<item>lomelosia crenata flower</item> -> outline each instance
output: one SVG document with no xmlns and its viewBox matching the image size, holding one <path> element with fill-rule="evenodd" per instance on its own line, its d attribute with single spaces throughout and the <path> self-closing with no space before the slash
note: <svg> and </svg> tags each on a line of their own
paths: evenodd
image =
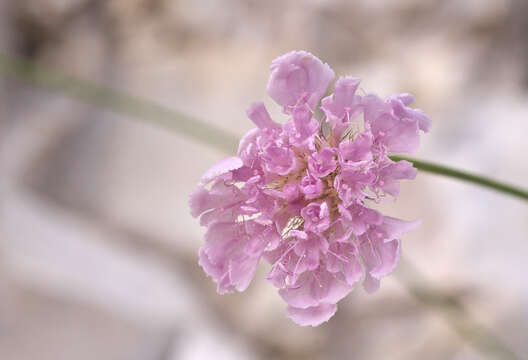
<svg viewBox="0 0 528 360">
<path fill-rule="evenodd" d="M 368 206 L 388 197 L 398 197 L 400 179 L 414 179 L 416 171 L 409 161 L 391 161 L 389 156 L 395 153 L 412 153 L 419 145 L 420 130 L 426 132 L 430 129 L 430 121 L 423 111 L 408 107 L 414 100 L 411 94 L 399 94 L 383 99 L 374 94 L 360 95 L 356 92 L 360 82 L 358 78 L 340 77 L 335 84 L 335 93 L 320 100 L 335 75 L 332 69 L 308 52 L 295 50 L 272 61 L 267 93 L 282 107 L 288 119 L 282 126 L 271 118 L 263 103 L 253 103 L 246 112 L 256 126 L 241 139 L 237 155 L 220 161 L 207 171 L 190 199 L 191 215 L 200 218 L 200 224 L 206 227 L 205 242 L 199 252 L 199 262 L 204 270 L 217 284 L 219 294 L 246 290 L 262 258 L 272 266 L 267 277 L 287 304 L 287 315 L 300 325 L 318 325 L 328 320 L 337 310 L 336 304 L 360 281 L 367 293 L 379 289 L 380 279 L 393 271 L 400 256 L 400 235 L 419 226 L 419 221 L 409 222 L 386 216 Z M 319 103 L 324 117 L 320 122 L 314 116 L 314 110 Z"/>
</svg>

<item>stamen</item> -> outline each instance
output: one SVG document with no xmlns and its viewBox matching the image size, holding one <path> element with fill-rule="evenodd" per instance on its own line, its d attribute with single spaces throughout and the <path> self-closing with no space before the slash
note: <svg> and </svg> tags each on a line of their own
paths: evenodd
<svg viewBox="0 0 528 360">
<path fill-rule="evenodd" d="M 290 218 L 283 230 L 281 234 L 282 239 L 284 240 L 288 238 L 291 230 L 296 230 L 300 228 L 304 223 L 304 219 L 300 216 L 295 216 L 291 218 Z"/>
</svg>

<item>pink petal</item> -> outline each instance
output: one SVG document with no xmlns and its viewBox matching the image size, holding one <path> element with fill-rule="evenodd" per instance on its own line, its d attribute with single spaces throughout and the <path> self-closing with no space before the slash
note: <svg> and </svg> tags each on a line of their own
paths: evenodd
<svg viewBox="0 0 528 360">
<path fill-rule="evenodd" d="M 207 274 L 211 276 L 218 285 L 218 293 L 222 293 L 245 290 L 253 277 L 261 255 L 266 245 L 266 237 L 259 238 L 259 234 L 251 234 L 246 231 L 246 225 L 239 223 L 226 223 L 218 222 L 210 225 L 205 235 L 206 242 L 199 251 L 200 259 L 199 263 Z M 247 242 L 258 242 L 252 244 Z"/>
<path fill-rule="evenodd" d="M 421 220 L 407 221 L 391 217 L 385 216 L 382 224 L 379 228 L 386 233 L 386 241 L 389 241 L 398 238 L 402 235 L 410 231 L 417 229 L 421 225 Z"/>
<path fill-rule="evenodd" d="M 313 199 L 319 197 L 323 192 L 324 186 L 320 178 L 314 177 L 309 173 L 304 177 L 303 177 L 301 181 L 300 188 L 301 192 L 305 195 L 306 199 Z"/>
<path fill-rule="evenodd" d="M 384 276 L 390 274 L 395 268 L 400 257 L 400 249 L 401 249 L 399 240 L 394 240 L 387 242 L 385 242 L 378 247 L 379 264 L 368 272 L 375 278 L 380 279 Z"/>
<path fill-rule="evenodd" d="M 376 281 L 389 274 L 394 270 L 400 257 L 400 240 L 393 240 L 388 242 L 375 241 L 369 242 L 364 242 L 360 247 L 360 252 L 367 274 L 363 284 L 366 290 L 370 292 L 375 291 L 379 286 L 379 282 Z"/>
<path fill-rule="evenodd" d="M 399 180 L 406 179 L 414 179 L 418 171 L 413 167 L 413 163 L 403 160 L 396 162 L 392 162 L 388 165 L 384 167 L 379 171 L 377 184 L 375 185 L 380 187 L 384 192 L 391 195 L 395 197 L 398 196 L 400 187 Z"/>
<path fill-rule="evenodd" d="M 304 281 L 306 282 L 296 288 L 288 288 L 280 289 L 279 292 L 280 296 L 291 306 L 299 308 L 306 308 L 318 305 L 319 301 L 315 298 L 311 292 L 311 286 L 305 278 L 309 276 L 308 274 L 305 275 L 303 274 Z"/>
<path fill-rule="evenodd" d="M 198 187 L 191 195 L 189 201 L 190 210 L 193 217 L 197 217 L 205 211 L 211 207 L 207 204 L 209 196 L 209 191 L 204 188 Z"/>
<path fill-rule="evenodd" d="M 346 77 L 342 77 L 335 83 L 335 95 L 330 95 L 322 100 L 321 108 L 326 116 L 326 121 L 329 122 L 334 132 L 334 137 L 340 139 L 343 132 L 360 112 L 361 110 L 361 97 L 355 94 L 360 82 L 360 78 Z"/>
<path fill-rule="evenodd" d="M 278 145 L 275 143 L 271 143 L 265 150 L 262 155 L 262 159 L 265 163 L 267 171 L 277 174 L 282 175 L 286 175 L 293 171 L 299 166 L 298 161 L 293 151 L 289 147 L 282 145 Z"/>
<path fill-rule="evenodd" d="M 279 130 L 281 127 L 281 125 L 273 121 L 270 116 L 263 103 L 259 102 L 254 103 L 248 108 L 247 113 L 248 117 L 261 129 L 272 129 Z"/>
<path fill-rule="evenodd" d="M 352 286 L 351 286 L 345 282 L 338 279 L 331 273 L 326 271 L 322 271 L 312 284 L 314 292 L 320 303 L 336 303 L 346 296 L 352 289 Z"/>
<path fill-rule="evenodd" d="M 305 106 L 296 106 L 292 111 L 292 119 L 284 125 L 284 130 L 289 136 L 289 140 L 291 144 L 298 146 L 304 145 L 310 141 L 319 129 L 319 122 L 312 116 L 312 112 Z"/>
<path fill-rule="evenodd" d="M 373 293 L 377 291 L 379 289 L 380 285 L 380 280 L 373 277 L 368 273 L 367 273 L 363 282 L 363 287 L 368 294 Z"/>
<path fill-rule="evenodd" d="M 290 306 L 287 307 L 287 313 L 290 318 L 296 323 L 302 326 L 317 326 L 327 321 L 334 315 L 337 310 L 337 304 L 321 304 L 316 306 L 305 308 L 297 308 Z"/>
<path fill-rule="evenodd" d="M 189 204 L 192 216 L 196 217 L 205 212 L 217 208 L 232 208 L 233 205 L 244 199 L 244 195 L 235 185 L 226 185 L 223 180 L 219 179 L 212 185 L 211 190 L 208 190 L 203 187 L 199 187 L 190 195 Z"/>
<path fill-rule="evenodd" d="M 240 168 L 244 165 L 242 160 L 238 157 L 234 156 L 233 157 L 229 157 L 221 160 L 214 165 L 208 170 L 206 172 L 202 177 L 200 183 L 201 185 L 205 185 L 219 176 L 229 173 L 229 172 Z"/>
<path fill-rule="evenodd" d="M 370 132 L 363 132 L 358 135 L 353 142 L 348 141 L 344 141 L 339 144 L 339 159 L 342 164 L 349 162 L 355 163 L 363 161 L 368 161 L 372 160 L 372 155 L 371 148 L 373 144 L 373 140 L 372 136 Z"/>
<path fill-rule="evenodd" d="M 328 147 L 324 147 L 317 152 L 311 155 L 308 160 L 308 166 L 311 173 L 317 177 L 322 178 L 328 175 L 334 171 L 337 167 L 337 163 L 334 158 L 336 153 L 334 149 Z"/>
<path fill-rule="evenodd" d="M 284 112 L 290 113 L 292 109 L 304 96 L 310 109 L 314 109 L 323 94 L 327 90 L 328 85 L 335 75 L 333 71 L 327 64 L 323 64 L 320 60 L 311 54 L 305 51 L 293 51 L 274 60 L 270 68 L 271 74 L 267 89 L 269 96 L 279 104 L 283 106 Z"/>
</svg>

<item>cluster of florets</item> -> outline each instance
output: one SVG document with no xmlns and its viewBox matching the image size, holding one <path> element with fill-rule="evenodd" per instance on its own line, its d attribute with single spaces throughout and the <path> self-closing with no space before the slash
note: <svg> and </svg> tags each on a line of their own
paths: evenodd
<svg viewBox="0 0 528 360">
<path fill-rule="evenodd" d="M 311 54 L 303 51 L 295 51 L 273 60 L 267 92 L 281 107 L 289 119 L 282 125 L 273 121 L 262 103 L 253 103 L 246 113 L 256 126 L 241 139 L 237 156 L 222 160 L 206 172 L 190 200 L 191 215 L 200 217 L 201 225 L 206 226 L 205 243 L 199 251 L 200 264 L 218 285 L 218 293 L 244 291 L 248 286 L 262 257 L 272 265 L 267 279 L 279 289 L 279 294 L 288 304 L 287 313 L 298 324 L 315 326 L 329 319 L 337 311 L 336 303 L 352 290 L 353 286 L 360 280 L 367 292 L 377 291 L 381 278 L 394 270 L 400 255 L 400 235 L 416 227 L 418 222 L 408 222 L 385 216 L 368 206 L 387 196 L 398 196 L 400 179 L 414 179 L 416 171 L 410 162 L 390 160 L 391 154 L 412 152 L 419 146 L 419 131 L 429 131 L 431 120 L 420 110 L 408 107 L 414 100 L 410 94 L 399 94 L 382 99 L 373 94 L 358 95 L 359 78 L 344 77 L 336 81 L 334 94 L 321 98 L 334 76 L 333 70 Z M 320 122 L 314 116 L 314 110 L 320 101 L 324 117 Z"/>
</svg>

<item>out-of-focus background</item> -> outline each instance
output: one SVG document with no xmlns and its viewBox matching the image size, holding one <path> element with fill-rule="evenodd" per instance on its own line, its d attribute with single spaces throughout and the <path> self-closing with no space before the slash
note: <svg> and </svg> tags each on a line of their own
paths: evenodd
<svg viewBox="0 0 528 360">
<path fill-rule="evenodd" d="M 408 219 L 422 218 L 423 226 L 403 239 L 405 261 L 415 267 L 386 278 L 377 294 L 367 295 L 360 287 L 339 304 L 338 313 L 327 323 L 316 328 L 301 328 L 286 318 L 284 304 L 271 284 L 264 280 L 268 267 L 262 266 L 246 293 L 220 296 L 196 263 L 203 231 L 188 212 L 187 199 L 204 170 L 227 154 L 178 130 L 176 123 L 171 131 L 71 97 L 65 89 L 54 91 L 2 72 L 0 82 L 0 360 L 38 360 L 315 359 L 494 359 L 503 356 L 494 349 L 493 338 L 522 359 L 528 359 L 528 206 L 520 200 L 421 172 L 415 181 L 404 183 L 399 201 L 385 205 L 385 213 Z M 362 77 L 362 89 L 384 95 L 410 91 L 433 120 L 433 131 L 423 137 L 420 158 L 460 167 L 526 187 L 528 183 L 528 2 L 524 0 L 362 0 L 358 1 L 70 0 L 0 0 L 0 49 L 3 55 L 22 57 L 54 70 L 138 96 L 192 116 L 238 136 L 252 127 L 244 112 L 251 101 L 264 101 L 280 116 L 265 93 L 269 64 L 275 57 L 295 49 L 306 49 L 330 64 L 338 74 Z M 474 327 L 475 322 L 491 336 Z"/>
</svg>

